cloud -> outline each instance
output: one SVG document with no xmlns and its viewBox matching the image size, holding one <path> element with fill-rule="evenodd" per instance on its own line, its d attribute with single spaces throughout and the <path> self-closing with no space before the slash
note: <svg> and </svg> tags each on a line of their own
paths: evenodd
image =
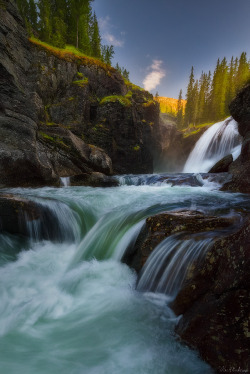
<svg viewBox="0 0 250 374">
<path fill-rule="evenodd" d="M 109 34 L 108 32 L 103 35 L 103 39 L 105 39 L 108 43 L 114 45 L 112 46 L 121 47 L 124 45 L 124 41 L 122 40 L 117 39 L 115 36 L 110 33 Z"/>
<path fill-rule="evenodd" d="M 146 76 L 144 80 L 143 79 L 143 83 L 145 90 L 150 91 L 156 88 L 160 83 L 162 79 L 166 76 L 166 72 L 162 67 L 163 60 L 153 60 L 153 62 L 149 69 L 151 70 Z"/>
<path fill-rule="evenodd" d="M 112 30 L 115 27 L 111 24 L 110 19 L 110 17 L 108 16 L 104 17 L 103 19 L 103 17 L 98 20 L 99 25 L 102 37 L 103 40 L 109 44 L 111 44 L 116 47 L 122 47 L 124 44 L 124 39 L 119 37 L 119 36 L 115 36 Z M 120 36 L 123 37 L 124 37 L 125 33 L 126 32 L 120 32 Z"/>
</svg>

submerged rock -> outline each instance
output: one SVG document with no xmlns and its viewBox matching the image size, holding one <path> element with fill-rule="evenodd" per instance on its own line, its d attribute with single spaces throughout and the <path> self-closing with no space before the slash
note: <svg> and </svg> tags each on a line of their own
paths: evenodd
<svg viewBox="0 0 250 374">
<path fill-rule="evenodd" d="M 74 175 L 74 176 L 70 178 L 70 185 L 73 186 L 83 186 L 102 187 L 114 187 L 118 186 L 119 182 L 115 178 L 110 176 L 106 176 L 105 174 L 97 172 L 94 172 L 90 174 L 84 174 Z"/>
</svg>

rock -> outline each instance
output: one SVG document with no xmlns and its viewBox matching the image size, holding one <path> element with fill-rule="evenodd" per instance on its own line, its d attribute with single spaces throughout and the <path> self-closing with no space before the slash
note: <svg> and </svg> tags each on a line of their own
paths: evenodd
<svg viewBox="0 0 250 374">
<path fill-rule="evenodd" d="M 65 57 L 53 49 L 47 49 L 34 41 L 30 43 L 22 20 L 19 16 L 15 2 L 11 0 L 1 0 L 3 4 L 0 8 L 0 81 L 1 85 L 0 98 L 0 184 L 6 186 L 28 186 L 59 185 L 59 177 L 69 176 L 99 172 L 109 175 L 114 173 L 148 173 L 153 171 L 153 158 L 156 142 L 153 134 L 157 132 L 159 117 L 159 108 L 149 93 L 125 82 L 121 75 L 113 68 L 89 57 L 80 61 L 69 54 Z"/>
<path fill-rule="evenodd" d="M 242 146 L 241 153 L 238 159 L 231 164 L 229 168 L 229 172 L 232 173 L 232 182 L 227 183 L 223 186 L 223 190 L 228 190 L 238 192 L 246 193 L 250 193 L 250 85 L 243 88 L 232 102 L 229 107 L 231 113 L 233 117 L 238 123 L 239 132 L 243 137 L 243 141 Z"/>
<path fill-rule="evenodd" d="M 90 174 L 83 174 L 75 175 L 70 178 L 70 185 L 73 186 L 83 186 L 102 187 L 114 187 L 118 186 L 118 182 L 114 177 L 106 176 L 105 174 L 97 172 L 94 172 Z"/>
<path fill-rule="evenodd" d="M 47 240 L 59 242 L 66 240 L 73 240 L 74 236 L 69 226 L 65 229 L 59 219 L 54 210 L 43 204 L 29 200 L 20 196 L 8 194 L 0 194 L 0 233 L 5 233 L 22 236 L 39 240 Z M 60 202 L 61 207 L 64 206 Z M 59 204 L 57 201 L 55 204 Z"/>
<path fill-rule="evenodd" d="M 183 145 L 182 147 L 183 138 L 182 133 L 177 129 L 177 125 L 175 121 L 171 116 L 167 114 L 161 113 L 160 116 L 159 129 L 159 133 L 158 137 L 159 141 L 159 151 L 155 161 L 155 170 L 158 172 L 177 172 L 182 170 L 186 157 L 183 151 Z"/>
<path fill-rule="evenodd" d="M 147 218 L 146 222 L 139 235 L 134 246 L 128 249 L 121 260 L 134 269 L 139 272 L 145 263 L 151 253 L 160 242 L 170 235 L 182 232 L 194 233 L 207 231 L 211 231 L 216 229 L 228 227 L 234 223 L 235 217 L 228 218 L 216 217 L 206 217 L 203 213 L 194 211 L 184 210 L 160 214 Z"/>
<path fill-rule="evenodd" d="M 231 154 L 226 156 L 219 161 L 210 169 L 208 173 L 219 173 L 228 172 L 229 168 L 233 161 L 233 156 Z"/>
<path fill-rule="evenodd" d="M 249 328 L 250 296 L 249 268 L 250 264 L 250 218 L 248 217 L 236 232 L 223 238 L 217 240 L 207 254 L 203 263 L 193 265 L 192 275 L 184 284 L 172 306 L 177 315 L 182 315 L 176 329 L 177 334 L 190 346 L 199 350 L 201 357 L 219 372 L 237 372 L 238 367 L 243 372 L 248 372 L 250 368 L 249 348 L 250 338 Z"/>
<path fill-rule="evenodd" d="M 213 234 L 213 242 L 203 259 L 195 262 L 189 267 L 183 284 L 176 297 L 170 305 L 180 319 L 176 328 L 176 332 L 187 345 L 199 351 L 202 358 L 207 362 L 218 372 L 237 372 L 238 368 L 248 373 L 250 367 L 249 350 L 250 335 L 249 330 L 250 294 L 249 270 L 250 262 L 250 216 L 210 217 L 196 211 L 178 211 L 158 215 L 148 218 L 136 241 L 135 246 L 129 249 L 122 260 L 139 272 L 149 256 L 157 245 L 168 236 L 180 232 L 186 233 L 182 240 L 190 239 L 192 233 L 200 233 L 202 238 L 205 232 Z"/>
<path fill-rule="evenodd" d="M 234 119 L 238 122 L 238 126 L 239 132 L 241 136 L 245 137 L 248 132 L 250 132 L 250 84 L 249 84 L 243 88 L 237 95 L 234 100 L 230 103 L 229 108 L 231 114 Z"/>
</svg>

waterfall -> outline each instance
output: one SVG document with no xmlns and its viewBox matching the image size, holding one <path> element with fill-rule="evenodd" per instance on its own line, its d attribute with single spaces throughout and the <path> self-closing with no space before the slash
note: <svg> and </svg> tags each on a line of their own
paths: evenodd
<svg viewBox="0 0 250 374">
<path fill-rule="evenodd" d="M 193 234 L 191 239 L 182 238 L 183 235 L 178 234 L 176 235 L 172 235 L 161 242 L 155 249 L 149 257 L 146 263 L 141 271 L 137 285 L 137 289 L 140 291 L 147 291 L 167 294 L 169 297 L 174 299 L 185 279 L 189 269 L 194 261 L 199 261 L 207 251 L 213 239 L 211 237 L 207 237 L 196 240 L 196 238 Z"/>
<path fill-rule="evenodd" d="M 70 177 L 60 177 L 61 185 L 64 187 L 69 187 L 70 185 Z"/>
<path fill-rule="evenodd" d="M 201 137 L 196 144 L 194 148 L 190 154 L 187 160 L 183 170 L 184 173 L 193 172 L 207 172 L 220 160 L 227 155 L 232 154 L 234 159 L 235 159 L 239 156 L 241 148 L 241 138 L 238 132 L 238 127 L 237 122 L 232 119 L 232 116 L 223 121 L 216 123 L 207 130 Z"/>
</svg>

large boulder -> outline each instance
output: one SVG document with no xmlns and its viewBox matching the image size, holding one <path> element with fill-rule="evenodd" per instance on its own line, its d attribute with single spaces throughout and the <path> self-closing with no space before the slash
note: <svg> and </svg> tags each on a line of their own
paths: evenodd
<svg viewBox="0 0 250 374">
<path fill-rule="evenodd" d="M 184 235 L 181 240 L 202 240 L 209 235 L 213 239 L 203 257 L 188 263 L 184 279 L 175 298 L 171 303 L 171 307 L 179 318 L 176 332 L 187 345 L 198 350 L 202 358 L 210 364 L 218 372 L 237 372 L 238 368 L 247 373 L 250 367 L 249 352 L 250 334 L 249 330 L 250 294 L 249 270 L 250 262 L 250 217 L 238 215 L 227 217 L 210 217 L 196 211 L 179 211 L 161 214 L 148 218 L 138 237 L 134 246 L 129 248 L 123 259 L 128 264 L 134 268 L 139 274 L 139 280 L 145 263 L 158 244 L 171 235 L 183 232 Z M 154 276 L 155 282 L 159 281 L 158 276 Z M 169 264 L 165 263 L 166 269 Z"/>
<path fill-rule="evenodd" d="M 72 228 L 68 223 L 66 228 L 62 223 L 60 213 L 64 208 L 67 212 L 67 206 L 56 201 L 51 200 L 51 204 L 43 204 L 41 200 L 40 202 L 30 200 L 21 196 L 10 194 L 0 194 L 0 233 L 7 233 L 37 240 L 46 240 L 57 241 L 74 240 L 74 234 Z M 56 210 L 58 207 L 59 215 L 56 214 Z"/>
<path fill-rule="evenodd" d="M 194 233 L 211 231 L 217 229 L 222 229 L 228 227 L 234 223 L 235 217 L 226 218 L 222 217 L 205 216 L 203 213 L 197 211 L 182 210 L 159 214 L 148 218 L 137 239 L 134 246 L 129 248 L 124 255 L 122 260 L 131 267 L 135 269 L 139 273 L 150 255 L 157 245 L 166 238 L 171 235 L 183 232 Z"/>
<path fill-rule="evenodd" d="M 199 350 L 201 357 L 213 366 L 219 372 L 235 372 L 239 369 L 243 372 L 250 372 L 250 358 L 249 354 L 250 338 L 249 318 L 250 314 L 250 278 L 249 274 L 250 258 L 250 218 L 248 217 L 237 231 L 232 234 L 217 240 L 206 254 L 206 258 L 201 264 L 195 263 L 172 306 L 176 314 L 182 316 L 175 330 L 188 345 Z"/>
<path fill-rule="evenodd" d="M 223 188 L 225 190 L 231 190 L 237 192 L 250 193 L 250 85 L 243 88 L 232 102 L 229 107 L 231 113 L 233 117 L 238 123 L 239 132 L 243 137 L 243 141 L 242 146 L 241 153 L 239 157 L 236 161 L 232 163 L 229 169 L 233 176 L 232 181 L 224 185 Z"/>
</svg>

